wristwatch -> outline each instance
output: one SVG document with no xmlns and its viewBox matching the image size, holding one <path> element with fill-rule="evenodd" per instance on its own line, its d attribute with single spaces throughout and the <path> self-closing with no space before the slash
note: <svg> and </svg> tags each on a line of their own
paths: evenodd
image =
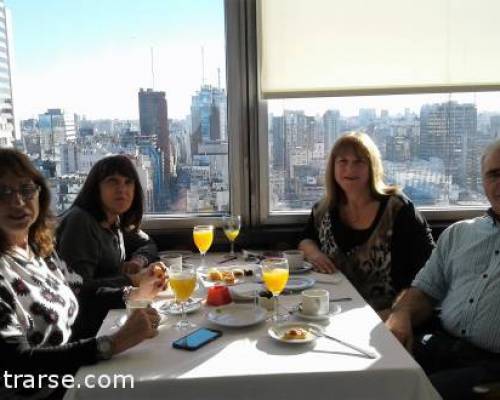
<svg viewBox="0 0 500 400">
<path fill-rule="evenodd" d="M 112 356 L 112 340 L 110 336 L 101 336 L 96 338 L 97 350 L 97 356 L 99 360 L 109 360 Z"/>
</svg>

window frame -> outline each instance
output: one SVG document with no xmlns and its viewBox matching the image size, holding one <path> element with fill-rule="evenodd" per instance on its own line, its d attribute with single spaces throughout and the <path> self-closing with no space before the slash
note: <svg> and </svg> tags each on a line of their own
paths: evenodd
<svg viewBox="0 0 500 400">
<path fill-rule="evenodd" d="M 254 8 L 247 14 L 248 18 L 247 24 L 253 31 L 248 35 L 255 40 L 249 47 L 249 59 L 254 59 L 253 69 L 249 74 L 249 86 L 255 88 L 256 94 L 254 100 L 257 111 L 257 131 L 255 135 L 256 139 L 250 143 L 251 159 L 259 161 L 253 163 L 252 176 L 257 177 L 251 183 L 252 194 L 251 209 L 256 211 L 252 216 L 252 224 L 264 227 L 276 225 L 289 225 L 306 224 L 311 210 L 276 211 L 272 213 L 270 209 L 269 186 L 269 146 L 267 101 L 260 96 L 260 79 L 258 67 L 259 63 L 259 55 L 257 39 L 257 23 L 256 19 L 257 11 L 257 0 L 247 0 L 248 5 Z M 442 207 L 422 206 L 417 208 L 428 221 L 439 223 L 450 223 L 460 220 L 473 218 L 483 215 L 489 206 L 470 206 Z M 481 88 L 472 88 L 477 92 L 485 90 Z M 410 91 L 398 94 L 416 94 Z"/>
<path fill-rule="evenodd" d="M 248 182 L 249 178 L 249 162 L 248 139 L 249 135 L 248 112 L 248 89 L 247 80 L 248 70 L 246 50 L 246 21 L 247 5 L 245 1 L 224 0 L 225 26 L 227 106 L 227 124 L 229 136 L 228 145 L 228 166 L 230 173 L 229 184 L 230 208 L 232 213 L 241 215 L 243 224 L 248 224 L 250 220 L 250 204 L 248 200 L 250 195 Z M 197 224 L 211 224 L 217 227 L 222 226 L 222 214 L 216 213 L 182 214 L 144 214 L 142 227 L 149 231 L 165 232 L 191 228 Z"/>
</svg>

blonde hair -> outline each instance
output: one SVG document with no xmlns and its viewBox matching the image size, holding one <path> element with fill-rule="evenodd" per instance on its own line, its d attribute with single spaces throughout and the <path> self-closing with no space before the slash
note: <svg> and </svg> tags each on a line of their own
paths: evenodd
<svg viewBox="0 0 500 400">
<path fill-rule="evenodd" d="M 341 154 L 348 150 L 352 151 L 359 157 L 367 161 L 369 169 L 369 188 L 372 196 L 377 199 L 382 199 L 383 197 L 397 193 L 399 190 L 397 186 L 389 185 L 385 184 L 383 180 L 384 174 L 380 152 L 373 140 L 367 134 L 360 132 L 351 132 L 344 135 L 337 140 L 330 152 L 327 163 L 325 181 L 326 179 L 326 190 L 325 205 L 329 208 L 338 206 L 339 202 L 345 200 L 345 194 L 335 179 L 335 159 Z"/>
</svg>

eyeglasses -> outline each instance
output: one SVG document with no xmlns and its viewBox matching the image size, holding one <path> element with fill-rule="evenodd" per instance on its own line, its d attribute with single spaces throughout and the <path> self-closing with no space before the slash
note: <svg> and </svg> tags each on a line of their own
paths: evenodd
<svg viewBox="0 0 500 400">
<path fill-rule="evenodd" d="M 33 199 L 40 189 L 40 186 L 36 184 L 24 184 L 19 187 L 19 189 L 15 189 L 9 186 L 4 185 L 0 185 L 0 202 L 11 202 L 17 192 L 21 196 L 24 201 L 28 201 Z"/>
</svg>

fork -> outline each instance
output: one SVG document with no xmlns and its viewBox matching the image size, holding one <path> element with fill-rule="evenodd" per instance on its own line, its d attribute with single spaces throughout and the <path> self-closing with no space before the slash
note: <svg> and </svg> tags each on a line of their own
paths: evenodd
<svg viewBox="0 0 500 400">
<path fill-rule="evenodd" d="M 378 357 L 376 354 L 370 351 L 361 348 L 357 346 L 353 345 L 335 337 L 318 330 L 313 328 L 310 328 L 306 330 L 317 337 L 323 337 L 329 339 L 358 352 L 362 354 L 366 357 L 370 359 L 374 359 Z"/>
</svg>

